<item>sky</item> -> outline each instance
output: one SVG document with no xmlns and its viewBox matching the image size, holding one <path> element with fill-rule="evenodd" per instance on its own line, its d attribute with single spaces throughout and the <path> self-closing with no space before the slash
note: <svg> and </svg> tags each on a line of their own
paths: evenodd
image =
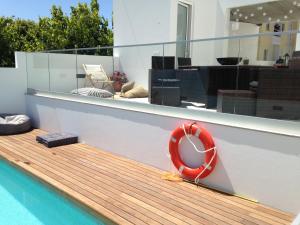
<svg viewBox="0 0 300 225">
<path fill-rule="evenodd" d="M 0 0 L 0 16 L 14 16 L 18 18 L 35 20 L 36 21 L 38 20 L 39 16 L 43 17 L 44 16 L 50 16 L 50 9 L 53 4 L 61 6 L 65 13 L 70 13 L 70 6 L 75 6 L 79 2 L 85 2 L 89 4 L 90 0 Z M 112 0 L 98 0 L 100 7 L 101 15 L 109 19 L 111 25 L 112 9 Z"/>
</svg>

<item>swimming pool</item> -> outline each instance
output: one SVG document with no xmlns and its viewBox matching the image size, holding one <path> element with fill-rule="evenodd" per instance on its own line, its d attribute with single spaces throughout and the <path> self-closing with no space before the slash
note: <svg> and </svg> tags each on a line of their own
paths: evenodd
<svg viewBox="0 0 300 225">
<path fill-rule="evenodd" d="M 68 199 L 59 194 L 51 188 L 45 185 L 28 175 L 14 167 L 5 161 L 0 159 L 0 224 L 15 225 L 104 225 L 109 223 L 101 219 L 92 215 Z"/>
</svg>

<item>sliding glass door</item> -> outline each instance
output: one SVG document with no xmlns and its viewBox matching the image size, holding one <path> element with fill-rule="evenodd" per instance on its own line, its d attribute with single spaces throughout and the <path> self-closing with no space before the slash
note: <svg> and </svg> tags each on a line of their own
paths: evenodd
<svg viewBox="0 0 300 225">
<path fill-rule="evenodd" d="M 177 57 L 189 57 L 189 43 L 185 42 L 184 41 L 187 41 L 189 38 L 190 26 L 190 9 L 189 5 L 183 3 L 179 3 L 178 5 L 177 24 L 177 41 L 183 41 L 183 42 L 177 44 L 176 53 L 177 51 Z"/>
</svg>

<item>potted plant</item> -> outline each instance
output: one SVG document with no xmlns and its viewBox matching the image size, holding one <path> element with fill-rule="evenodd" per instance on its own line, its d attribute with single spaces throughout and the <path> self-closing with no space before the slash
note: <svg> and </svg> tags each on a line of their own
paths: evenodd
<svg viewBox="0 0 300 225">
<path fill-rule="evenodd" d="M 246 57 L 245 59 L 244 57 L 243 64 L 245 65 L 249 65 L 250 60 L 248 60 L 250 59 Z"/>
<path fill-rule="evenodd" d="M 115 91 L 116 92 L 120 92 L 123 85 L 124 84 L 128 82 L 128 80 L 126 74 L 118 71 L 115 71 L 111 77 L 111 80 L 115 82 L 113 82 L 113 87 Z"/>
</svg>

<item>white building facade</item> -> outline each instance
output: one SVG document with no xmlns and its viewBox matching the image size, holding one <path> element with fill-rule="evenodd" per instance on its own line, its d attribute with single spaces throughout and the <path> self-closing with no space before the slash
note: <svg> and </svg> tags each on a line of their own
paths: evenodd
<svg viewBox="0 0 300 225">
<path fill-rule="evenodd" d="M 263 6 L 270 7 L 267 3 L 272 4 L 276 1 L 268 0 L 212 0 L 208 1 L 204 0 L 154 0 L 150 1 L 144 0 L 113 0 L 114 22 L 114 42 L 115 46 L 182 41 L 245 35 L 263 33 L 262 24 L 269 21 L 274 24 L 281 18 L 277 17 L 278 12 L 264 12 Z M 248 58 L 253 65 L 272 65 L 275 60 L 264 60 L 258 56 L 259 42 L 259 37 L 253 37 L 241 39 L 196 42 L 188 44 L 176 44 L 156 45 L 144 47 L 126 48 L 115 48 L 114 54 L 120 58 L 120 69 L 127 73 L 129 77 L 137 82 L 147 86 L 147 77 L 148 69 L 151 68 L 151 56 L 164 56 L 191 57 L 194 65 L 217 65 L 216 57 L 238 57 Z M 258 17 L 258 14 L 265 15 L 265 21 L 260 18 L 259 24 L 250 21 L 246 21 L 245 18 Z M 291 11 L 296 14 L 297 5 L 292 4 L 294 1 L 289 0 L 285 1 L 290 3 L 290 10 L 286 9 L 288 16 Z M 246 10 L 254 10 L 248 15 L 243 15 L 237 11 L 244 6 Z M 244 19 L 237 22 L 235 21 L 233 13 L 239 18 Z M 300 48 L 299 37 L 295 48 Z M 262 4 L 262 9 L 258 8 Z M 296 7 L 295 11 L 292 7 Z"/>
</svg>

